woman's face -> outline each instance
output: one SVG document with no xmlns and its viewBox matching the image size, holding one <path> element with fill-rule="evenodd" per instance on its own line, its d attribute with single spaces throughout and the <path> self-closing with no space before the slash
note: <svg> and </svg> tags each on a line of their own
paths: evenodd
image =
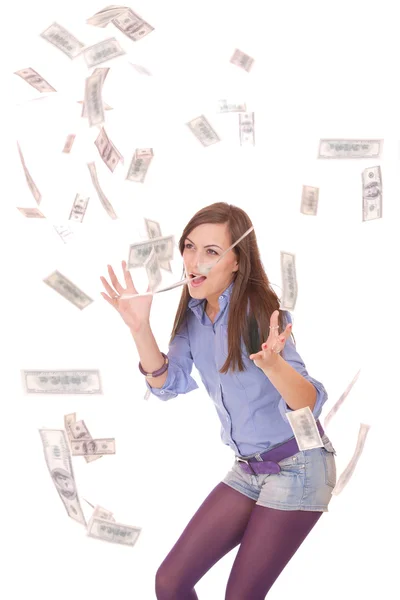
<svg viewBox="0 0 400 600">
<path fill-rule="evenodd" d="M 185 269 L 185 276 L 189 277 L 191 273 L 201 275 L 202 266 L 213 266 L 206 277 L 199 285 L 195 285 L 197 280 L 193 284 L 189 284 L 188 288 L 191 295 L 196 298 L 203 298 L 220 292 L 227 288 L 232 280 L 233 272 L 238 271 L 238 264 L 234 250 L 231 250 L 216 264 L 223 253 L 232 243 L 227 228 L 227 224 L 203 224 L 192 230 L 184 242 L 184 248 L 183 257 Z"/>
</svg>

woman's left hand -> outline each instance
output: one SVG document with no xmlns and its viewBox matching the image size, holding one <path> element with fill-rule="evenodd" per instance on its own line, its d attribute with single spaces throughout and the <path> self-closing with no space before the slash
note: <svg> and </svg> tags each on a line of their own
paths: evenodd
<svg viewBox="0 0 400 600">
<path fill-rule="evenodd" d="M 275 310 L 271 316 L 270 323 L 270 333 L 268 339 L 261 346 L 261 351 L 255 354 L 252 354 L 248 357 L 253 361 L 256 366 L 263 370 L 267 368 L 270 368 L 275 365 L 278 359 L 279 353 L 284 348 L 286 341 L 291 336 L 291 324 L 288 324 L 285 330 L 282 334 L 279 334 L 278 320 L 279 318 L 279 311 Z"/>
</svg>

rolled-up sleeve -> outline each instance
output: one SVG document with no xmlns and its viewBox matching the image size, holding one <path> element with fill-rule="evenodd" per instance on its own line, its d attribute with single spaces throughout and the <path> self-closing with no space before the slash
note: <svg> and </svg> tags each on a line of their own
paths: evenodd
<svg viewBox="0 0 400 600">
<path fill-rule="evenodd" d="M 317 398 L 312 413 L 316 421 L 322 412 L 322 408 L 328 397 L 326 390 L 322 383 L 316 380 L 308 374 L 304 363 L 297 351 L 294 343 L 291 337 L 286 342 L 283 354 L 283 358 L 299 373 L 307 380 L 313 384 L 317 392 Z M 281 395 L 278 406 L 280 413 L 283 419 L 288 423 L 287 412 L 294 412 L 286 403 Z M 287 322 L 292 323 L 290 313 L 286 311 Z"/>
<path fill-rule="evenodd" d="M 170 344 L 167 355 L 169 360 L 168 375 L 164 385 L 160 388 L 153 388 L 148 382 L 147 378 L 145 378 L 146 385 L 150 392 L 162 400 L 166 401 L 175 397 L 180 394 L 185 394 L 198 388 L 196 381 L 191 377 L 191 373 L 193 366 L 193 358 L 191 352 L 187 324 L 186 320 Z"/>
</svg>

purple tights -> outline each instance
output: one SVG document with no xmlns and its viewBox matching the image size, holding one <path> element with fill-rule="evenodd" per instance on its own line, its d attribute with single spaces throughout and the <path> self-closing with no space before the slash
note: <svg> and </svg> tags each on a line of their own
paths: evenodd
<svg viewBox="0 0 400 600">
<path fill-rule="evenodd" d="M 210 568 L 235 547 L 240 544 L 227 584 L 225 600 L 263 600 L 277 578 L 323 513 L 310 511 L 284 511 L 256 505 L 255 501 L 235 490 L 221 481 L 212 491 L 189 522 L 182 534 L 159 568 L 156 575 L 156 600 L 199 600 L 194 587 Z"/>
</svg>

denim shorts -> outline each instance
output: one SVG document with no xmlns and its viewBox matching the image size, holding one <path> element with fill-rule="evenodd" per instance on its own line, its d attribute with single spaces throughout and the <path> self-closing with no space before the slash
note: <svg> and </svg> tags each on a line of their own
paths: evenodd
<svg viewBox="0 0 400 600">
<path fill-rule="evenodd" d="M 301 451 L 279 462 L 282 471 L 276 474 L 247 474 L 236 460 L 232 468 L 223 480 L 224 483 L 252 499 L 259 505 L 281 510 L 299 510 L 328 512 L 328 505 L 332 496 L 332 491 L 336 484 L 336 472 L 335 451 L 328 437 L 324 434 L 321 439 L 325 447 Z"/>
</svg>

